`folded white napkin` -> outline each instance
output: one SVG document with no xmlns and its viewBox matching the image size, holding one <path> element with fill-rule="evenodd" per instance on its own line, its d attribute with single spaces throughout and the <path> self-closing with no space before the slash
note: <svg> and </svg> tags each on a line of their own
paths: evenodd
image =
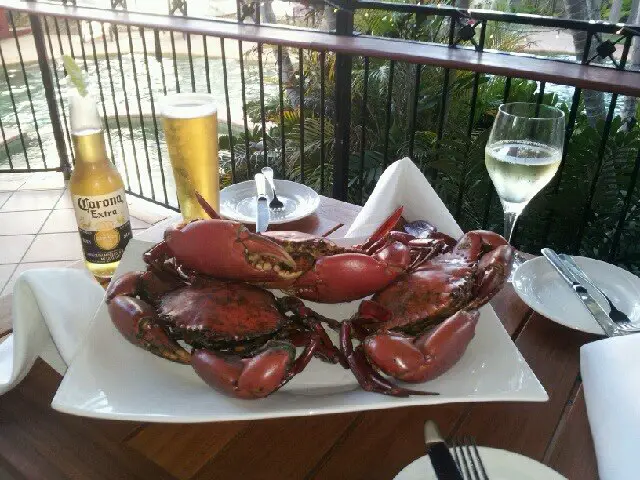
<svg viewBox="0 0 640 480">
<path fill-rule="evenodd" d="M 614 337 L 584 345 L 581 349 L 581 372 L 589 422 L 595 447 L 599 473 L 601 480 L 637 480 L 640 476 L 640 461 L 638 455 L 640 451 L 640 334 L 626 336 Z"/>
<path fill-rule="evenodd" d="M 345 237 L 365 237 L 371 235 L 380 223 L 386 219 L 398 206 L 404 206 L 403 215 L 407 221 L 425 220 L 432 224 L 440 231 L 456 238 L 460 237 L 463 232 L 439 197 L 420 170 L 409 158 L 405 157 L 388 166 L 379 179 L 374 190 L 361 211 L 345 235 Z M 428 212 L 428 218 L 424 218 L 426 212 Z"/>
<path fill-rule="evenodd" d="M 0 345 L 0 394 L 7 392 L 20 382 L 27 374 L 38 357 L 42 358 L 61 374 L 63 374 L 78 348 L 105 293 L 103 289 L 87 271 L 70 268 L 28 270 L 20 275 L 13 289 L 12 315 L 13 319 L 13 333 L 5 338 Z"/>
</svg>

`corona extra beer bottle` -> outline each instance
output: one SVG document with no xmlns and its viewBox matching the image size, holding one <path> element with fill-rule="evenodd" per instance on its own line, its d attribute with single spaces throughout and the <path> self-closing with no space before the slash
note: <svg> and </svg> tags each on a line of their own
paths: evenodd
<svg viewBox="0 0 640 480">
<path fill-rule="evenodd" d="M 83 250 L 86 266 L 99 280 L 107 280 L 112 276 L 132 235 L 127 202 L 122 178 L 107 156 L 102 125 L 95 101 L 89 96 L 75 93 L 70 98 L 70 113 L 71 133 L 75 155 L 75 166 L 69 182 L 69 191 L 74 208 Z"/>
</svg>

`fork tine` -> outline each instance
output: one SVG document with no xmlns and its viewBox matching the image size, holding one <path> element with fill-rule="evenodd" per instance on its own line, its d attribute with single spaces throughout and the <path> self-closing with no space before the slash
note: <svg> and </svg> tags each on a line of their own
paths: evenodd
<svg viewBox="0 0 640 480">
<path fill-rule="evenodd" d="M 454 460 L 459 471 L 463 477 L 464 479 L 463 467 L 461 461 L 459 448 L 460 448 L 455 439 L 452 443 L 453 454 Z"/>
<path fill-rule="evenodd" d="M 482 473 L 478 477 L 479 480 L 490 480 L 486 472 L 483 461 L 477 448 L 476 442 L 473 437 L 468 437 L 468 441 L 471 446 L 471 449 L 474 454 L 477 460 L 478 470 Z"/>
<path fill-rule="evenodd" d="M 463 442 L 463 447 L 464 445 L 463 451 L 465 458 L 465 465 L 468 461 L 472 472 L 471 479 L 476 480 L 482 480 L 478 472 L 474 458 L 473 454 L 470 448 L 470 437 L 464 437 Z"/>
</svg>

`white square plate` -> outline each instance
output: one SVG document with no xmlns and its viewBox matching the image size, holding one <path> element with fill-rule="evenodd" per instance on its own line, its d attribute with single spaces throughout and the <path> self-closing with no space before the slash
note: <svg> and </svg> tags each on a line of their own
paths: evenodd
<svg viewBox="0 0 640 480">
<path fill-rule="evenodd" d="M 438 379 L 411 387 L 439 392 L 440 396 L 420 396 L 398 398 L 362 391 L 350 371 L 313 359 L 305 371 L 294 378 L 279 391 L 264 399 L 256 400 L 241 400 L 228 397 L 211 389 L 195 373 L 190 366 L 180 365 L 155 356 L 127 342 L 113 327 L 104 303 L 97 313 L 86 339 L 68 369 L 52 403 L 53 408 L 66 413 L 108 419 L 184 423 L 255 419 L 335 413 L 419 405 L 465 402 L 498 401 L 547 401 L 547 394 L 513 343 L 490 306 L 483 307 L 475 336 L 460 362 Z M 132 239 L 120 264 L 119 272 L 144 269 L 142 253 L 153 244 Z M 358 302 L 333 306 L 308 303 L 320 313 L 337 318 L 348 318 L 357 306 Z"/>
</svg>

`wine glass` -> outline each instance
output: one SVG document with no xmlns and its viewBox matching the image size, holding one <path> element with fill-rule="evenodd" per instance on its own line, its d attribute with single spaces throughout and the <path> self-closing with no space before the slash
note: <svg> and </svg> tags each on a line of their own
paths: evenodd
<svg viewBox="0 0 640 480">
<path fill-rule="evenodd" d="M 561 162 L 565 130 L 564 112 L 552 106 L 532 103 L 515 102 L 501 105 L 497 115 L 488 141 L 485 148 L 485 165 L 503 206 L 504 214 L 504 236 L 510 244 L 516 221 L 528 203 L 554 176 Z M 525 259 L 516 254 L 511 272 L 511 275 Z"/>
</svg>

